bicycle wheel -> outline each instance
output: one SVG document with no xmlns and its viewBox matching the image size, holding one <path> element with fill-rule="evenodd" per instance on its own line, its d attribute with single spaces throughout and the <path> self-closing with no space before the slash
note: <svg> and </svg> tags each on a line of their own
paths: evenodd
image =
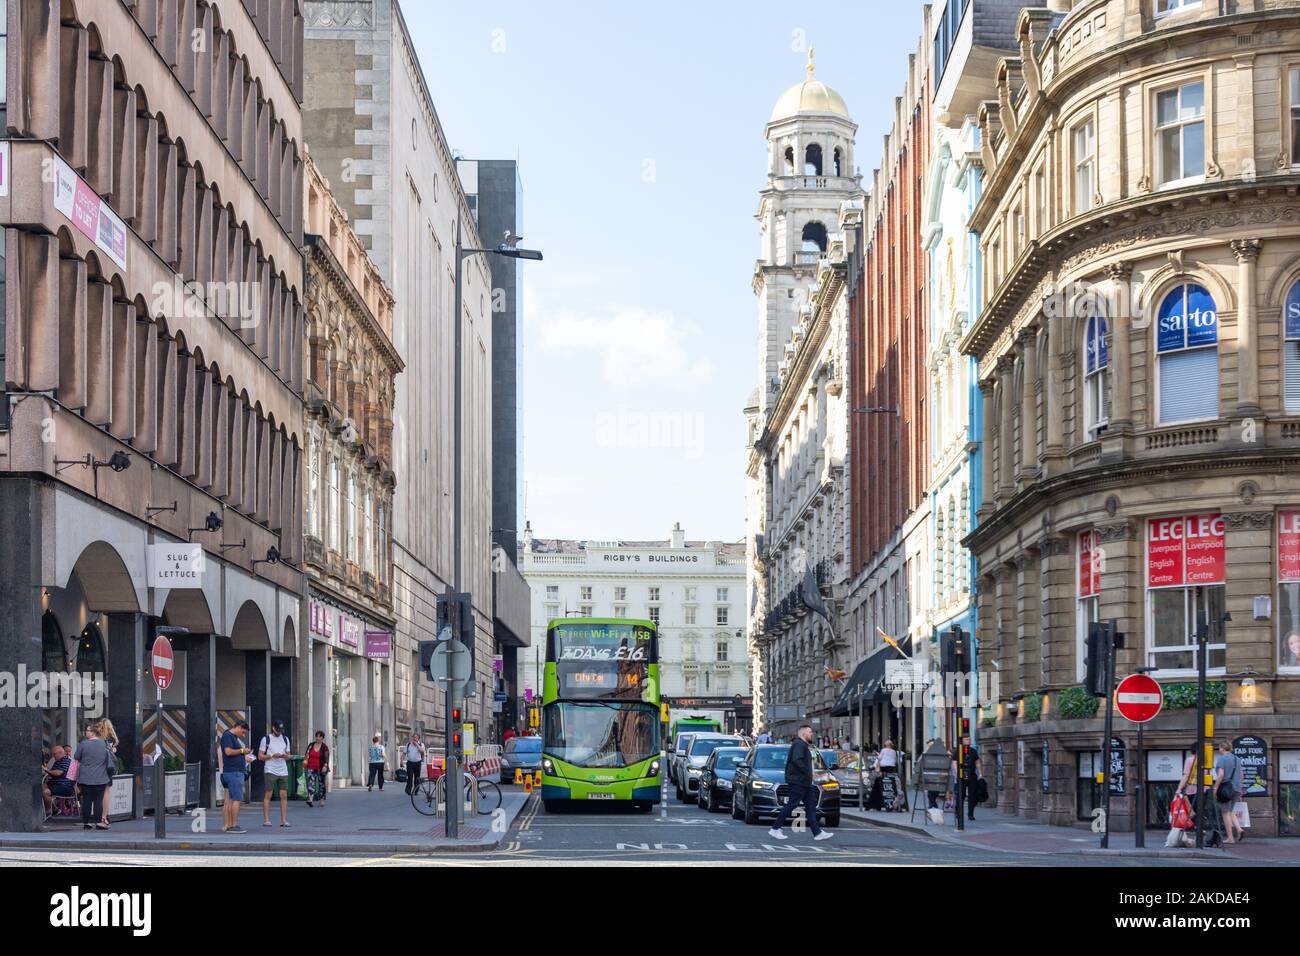
<svg viewBox="0 0 1300 956">
<path fill-rule="evenodd" d="M 490 814 L 501 806 L 502 798 L 500 788 L 490 780 L 479 778 L 478 783 L 476 813 L 483 815 Z"/>
<path fill-rule="evenodd" d="M 411 794 L 411 802 L 416 811 L 424 815 L 437 816 L 436 789 L 436 782 L 426 778 L 418 784 Z"/>
</svg>

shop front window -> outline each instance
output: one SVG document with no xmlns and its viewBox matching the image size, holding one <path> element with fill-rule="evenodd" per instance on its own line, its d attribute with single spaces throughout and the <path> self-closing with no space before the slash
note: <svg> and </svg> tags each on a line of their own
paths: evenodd
<svg viewBox="0 0 1300 956">
<path fill-rule="evenodd" d="M 1292 673 L 1300 673 L 1300 510 L 1281 510 L 1277 515 L 1278 587 L 1278 606 L 1277 610 L 1279 653 L 1279 668 Z"/>
<path fill-rule="evenodd" d="M 1282 836 L 1300 837 L 1300 750 L 1293 750 L 1278 751 L 1279 766 L 1278 781 L 1278 833 Z"/>
</svg>

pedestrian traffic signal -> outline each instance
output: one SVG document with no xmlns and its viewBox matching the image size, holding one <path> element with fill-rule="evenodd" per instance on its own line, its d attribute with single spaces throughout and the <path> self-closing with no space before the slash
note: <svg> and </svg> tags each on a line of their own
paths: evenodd
<svg viewBox="0 0 1300 956">
<path fill-rule="evenodd" d="M 940 633 L 941 646 L 940 650 L 941 671 L 946 674 L 957 673 L 965 673 L 968 669 L 967 663 L 969 652 L 970 641 L 968 633 L 955 625 L 952 629 Z"/>
<path fill-rule="evenodd" d="M 1104 652 L 1105 626 L 1099 622 L 1089 623 L 1085 652 L 1085 688 L 1093 697 L 1106 698 L 1110 693 L 1105 686 L 1106 680 L 1106 668 Z"/>
</svg>

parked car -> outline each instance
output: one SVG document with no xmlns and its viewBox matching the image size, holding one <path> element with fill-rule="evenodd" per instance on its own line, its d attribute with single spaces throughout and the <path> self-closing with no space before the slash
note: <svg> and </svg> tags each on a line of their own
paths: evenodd
<svg viewBox="0 0 1300 956">
<path fill-rule="evenodd" d="M 870 772 L 867 767 L 863 767 L 860 781 L 859 772 L 859 756 L 856 752 L 828 750 L 822 749 L 821 753 L 828 769 L 839 784 L 840 797 L 842 801 L 853 804 L 858 800 L 860 786 L 870 788 Z"/>
<path fill-rule="evenodd" d="M 540 736 L 524 736 L 522 737 L 513 737 L 506 742 L 501 758 L 500 781 L 504 783 L 513 783 L 516 768 L 527 774 L 534 773 L 541 768 L 542 740 Z"/>
<path fill-rule="evenodd" d="M 710 812 L 718 812 L 731 805 L 735 773 L 736 769 L 745 759 L 749 749 L 743 746 L 726 746 L 715 749 L 711 752 L 703 765 L 699 779 L 698 805 Z"/>
<path fill-rule="evenodd" d="M 710 754 L 719 747 L 739 747 L 743 742 L 739 736 L 708 733 L 696 733 L 692 738 L 684 754 L 677 764 L 677 774 L 675 782 L 677 800 L 685 802 L 695 802 L 698 793 L 700 776 L 704 764 Z"/>
<path fill-rule="evenodd" d="M 736 769 L 733 781 L 733 797 L 731 813 L 734 819 L 744 819 L 746 823 L 755 824 L 765 817 L 774 817 L 788 796 L 788 786 L 785 781 L 785 765 L 791 746 L 787 744 L 764 744 L 752 748 Z M 819 790 L 818 817 L 826 826 L 835 827 L 840 823 L 840 801 L 839 784 L 827 767 L 820 751 L 813 749 L 812 753 L 813 779 Z"/>
</svg>

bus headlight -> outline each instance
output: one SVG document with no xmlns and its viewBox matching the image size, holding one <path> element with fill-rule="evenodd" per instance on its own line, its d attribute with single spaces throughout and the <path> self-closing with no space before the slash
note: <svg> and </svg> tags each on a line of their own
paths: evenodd
<svg viewBox="0 0 1300 956">
<path fill-rule="evenodd" d="M 660 761 L 656 759 L 650 763 L 647 773 L 647 776 L 651 777 L 659 775 L 660 765 Z"/>
<path fill-rule="evenodd" d="M 548 758 L 544 757 L 541 762 L 543 773 L 549 776 L 559 776 L 555 764 Z"/>
</svg>

